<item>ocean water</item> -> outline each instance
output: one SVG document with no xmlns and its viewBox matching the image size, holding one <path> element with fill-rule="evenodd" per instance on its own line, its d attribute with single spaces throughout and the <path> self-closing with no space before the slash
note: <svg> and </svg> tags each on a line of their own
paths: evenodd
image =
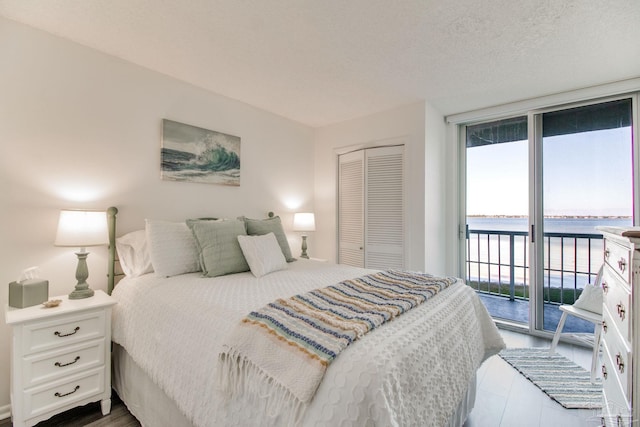
<svg viewBox="0 0 640 427">
<path fill-rule="evenodd" d="M 502 236 L 481 234 L 475 234 L 472 230 L 497 231 L 517 231 L 526 232 L 528 228 L 527 218 L 479 217 L 468 217 L 468 226 L 471 231 L 467 240 L 467 266 L 466 271 L 467 279 L 473 281 L 486 281 L 510 284 L 510 261 L 513 255 L 515 269 L 513 279 L 515 284 L 528 284 L 530 278 L 529 263 L 529 245 L 527 236 L 513 236 L 513 246 L 509 235 Z M 548 237 L 544 243 L 544 260 L 545 268 L 544 287 L 558 287 L 582 290 L 586 283 L 593 283 L 598 270 L 603 261 L 603 240 L 599 238 L 566 238 Z M 546 218 L 544 225 L 544 232 L 555 233 L 601 235 L 594 227 L 599 226 L 632 226 L 632 218 L 581 218 L 567 217 L 565 218 Z"/>
<path fill-rule="evenodd" d="M 615 217 L 597 218 L 585 218 L 565 217 L 563 218 L 549 218 L 545 219 L 544 226 L 546 232 L 582 233 L 589 234 L 597 234 L 596 226 L 632 226 L 632 218 L 619 218 Z M 468 217 L 467 222 L 470 229 L 489 230 L 520 231 L 528 231 L 528 219 L 519 217 L 515 218 L 491 217 Z"/>
</svg>

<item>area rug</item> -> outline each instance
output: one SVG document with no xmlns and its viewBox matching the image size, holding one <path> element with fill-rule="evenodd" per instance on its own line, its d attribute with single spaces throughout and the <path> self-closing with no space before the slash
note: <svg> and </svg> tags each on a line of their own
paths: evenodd
<svg viewBox="0 0 640 427">
<path fill-rule="evenodd" d="M 595 384 L 590 382 L 590 372 L 559 354 L 549 355 L 549 348 L 509 348 L 502 350 L 499 354 L 502 358 L 538 387 L 551 398 L 564 407 L 570 409 L 594 409 L 602 407 L 602 384 L 599 378 Z"/>
</svg>

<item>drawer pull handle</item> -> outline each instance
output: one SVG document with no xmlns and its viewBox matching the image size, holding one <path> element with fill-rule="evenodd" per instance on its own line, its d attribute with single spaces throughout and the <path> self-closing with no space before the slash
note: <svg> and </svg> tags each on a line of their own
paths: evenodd
<svg viewBox="0 0 640 427">
<path fill-rule="evenodd" d="M 607 248 L 606 247 L 604 254 L 606 260 L 608 260 L 610 255 L 610 250 Z"/>
<path fill-rule="evenodd" d="M 617 311 L 619 316 L 621 320 L 624 320 L 625 318 L 625 308 L 623 304 L 622 303 L 618 303 L 616 307 L 617 307 Z"/>
<path fill-rule="evenodd" d="M 601 368 L 603 378 L 606 380 L 607 378 L 607 373 L 606 366 L 604 365 L 602 365 L 602 370 Z"/>
<path fill-rule="evenodd" d="M 74 364 L 80 360 L 80 356 L 76 356 L 74 360 L 70 362 L 66 363 L 55 362 L 57 363 L 53 364 L 58 367 L 63 367 L 68 366 Z"/>
<path fill-rule="evenodd" d="M 603 320 L 602 323 L 602 330 L 606 333 L 607 333 L 607 329 L 608 327 L 606 323 L 607 322 Z"/>
<path fill-rule="evenodd" d="M 626 268 L 626 262 L 624 258 L 621 258 L 618 262 L 619 271 L 624 272 Z"/>
<path fill-rule="evenodd" d="M 601 284 L 602 289 L 605 294 L 608 293 L 609 287 L 606 282 L 603 281 Z"/>
<path fill-rule="evenodd" d="M 621 415 L 617 415 L 616 420 L 617 426 L 620 427 L 624 427 L 623 419 Z"/>
<path fill-rule="evenodd" d="M 616 362 L 618 369 L 620 373 L 624 373 L 624 363 L 622 357 L 620 353 L 619 352 L 616 356 Z"/>
<path fill-rule="evenodd" d="M 72 394 L 79 390 L 80 386 L 78 385 L 77 384 L 73 390 L 67 393 L 62 394 L 58 392 L 57 391 L 54 395 L 57 397 L 64 397 Z"/>
<path fill-rule="evenodd" d="M 73 335 L 77 333 L 80 329 L 80 327 L 78 326 L 73 330 L 74 331 L 69 333 L 63 334 L 58 331 L 54 332 L 54 336 L 55 335 L 59 337 L 65 337 Z"/>
</svg>

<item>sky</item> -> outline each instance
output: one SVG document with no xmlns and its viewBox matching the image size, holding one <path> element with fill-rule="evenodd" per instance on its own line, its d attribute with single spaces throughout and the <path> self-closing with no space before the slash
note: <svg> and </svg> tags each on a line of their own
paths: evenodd
<svg viewBox="0 0 640 427">
<path fill-rule="evenodd" d="M 545 216 L 581 216 L 585 215 L 606 216 L 632 216 L 633 186 L 631 127 L 627 127 L 543 138 L 543 183 Z M 529 188 L 528 141 L 520 141 L 467 148 L 467 215 L 511 215 L 524 216 L 528 215 Z"/>
</svg>

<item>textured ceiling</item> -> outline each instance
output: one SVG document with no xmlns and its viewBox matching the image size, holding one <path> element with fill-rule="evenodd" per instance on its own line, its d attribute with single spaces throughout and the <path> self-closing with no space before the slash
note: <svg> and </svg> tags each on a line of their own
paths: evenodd
<svg viewBox="0 0 640 427">
<path fill-rule="evenodd" d="M 311 126 L 321 126 L 424 100 L 447 114 L 640 76 L 640 0 L 241 0 L 0 0 L 0 15 L 21 22 L 162 73 Z"/>
</svg>

